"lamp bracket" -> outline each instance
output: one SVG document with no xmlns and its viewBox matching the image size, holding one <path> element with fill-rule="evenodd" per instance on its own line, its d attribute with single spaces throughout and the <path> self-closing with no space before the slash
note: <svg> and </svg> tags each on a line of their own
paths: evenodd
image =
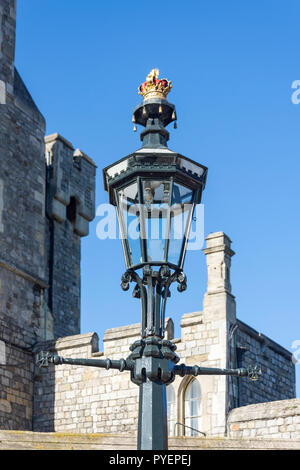
<svg viewBox="0 0 300 470">
<path fill-rule="evenodd" d="M 170 287 L 173 282 L 178 282 L 177 291 L 182 292 L 187 289 L 187 283 L 186 276 L 183 271 L 179 268 L 170 267 L 167 263 L 157 266 L 158 270 L 152 269 L 156 266 L 149 263 L 142 266 L 142 273 L 141 277 L 134 269 L 129 269 L 122 275 L 121 282 L 121 288 L 125 291 L 129 290 L 129 285 L 132 281 L 136 283 L 132 293 L 133 297 L 141 299 L 142 333 L 142 339 L 151 336 L 156 336 L 163 339 L 165 332 L 165 317 L 166 299 L 171 296 Z"/>
</svg>

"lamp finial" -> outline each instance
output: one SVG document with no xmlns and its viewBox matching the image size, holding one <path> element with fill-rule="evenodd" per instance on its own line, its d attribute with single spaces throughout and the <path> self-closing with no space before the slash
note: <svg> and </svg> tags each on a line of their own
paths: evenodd
<svg viewBox="0 0 300 470">
<path fill-rule="evenodd" d="M 159 73 L 159 69 L 155 68 L 150 71 L 146 78 L 146 81 L 139 86 L 138 90 L 138 94 L 143 96 L 144 101 L 155 98 L 166 99 L 167 94 L 169 93 L 172 87 L 171 82 L 167 79 L 158 79 Z"/>
</svg>

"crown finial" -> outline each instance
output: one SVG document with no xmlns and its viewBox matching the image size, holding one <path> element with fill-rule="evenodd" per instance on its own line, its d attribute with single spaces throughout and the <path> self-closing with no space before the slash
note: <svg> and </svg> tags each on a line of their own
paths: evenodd
<svg viewBox="0 0 300 470">
<path fill-rule="evenodd" d="M 144 101 L 155 98 L 166 99 L 167 94 L 169 93 L 172 87 L 172 82 L 166 79 L 158 79 L 159 74 L 159 70 L 156 68 L 151 70 L 151 71 L 146 78 L 146 81 L 139 86 L 138 90 L 139 94 L 143 96 Z"/>
</svg>

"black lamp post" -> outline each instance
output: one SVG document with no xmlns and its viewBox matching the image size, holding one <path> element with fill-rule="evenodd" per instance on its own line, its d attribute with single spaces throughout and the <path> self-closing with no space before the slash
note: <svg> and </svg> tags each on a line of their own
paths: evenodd
<svg viewBox="0 0 300 470">
<path fill-rule="evenodd" d="M 170 294 L 170 287 L 173 282 L 178 282 L 178 292 L 186 291 L 187 285 L 183 267 L 195 205 L 200 203 L 206 180 L 207 168 L 167 148 L 169 134 L 165 127 L 172 122 L 176 123 L 176 115 L 175 106 L 167 101 L 166 97 L 171 87 L 171 82 L 165 79 L 158 79 L 158 69 L 153 69 L 139 89 L 139 93 L 143 96 L 143 102 L 134 109 L 133 116 L 134 128 L 138 124 L 146 127 L 141 134 L 142 145 L 141 149 L 107 167 L 103 171 L 105 189 L 108 191 L 110 203 L 116 206 L 127 272 L 122 277 L 121 284 L 122 290 L 128 290 L 130 282 L 134 282 L 133 297 L 141 299 L 141 339 L 135 342 L 130 348 L 131 353 L 128 358 L 117 361 L 90 359 L 74 359 L 62 358 L 49 353 L 41 353 L 38 357 L 39 366 L 46 366 L 51 362 L 57 364 L 64 363 L 130 370 L 132 381 L 139 387 L 138 449 L 164 450 L 168 448 L 166 386 L 174 380 L 176 375 L 224 375 L 247 376 L 255 380 L 260 374 L 259 368 L 243 369 L 217 369 L 177 365 L 180 359 L 175 352 L 176 347 L 171 341 L 165 340 L 165 313 L 166 301 Z"/>
<path fill-rule="evenodd" d="M 206 179 L 207 168 L 183 156 L 169 150 L 167 146 L 169 134 L 165 127 L 176 119 L 175 106 L 167 101 L 166 97 L 172 85 L 167 79 L 158 80 L 158 71 L 154 68 L 139 89 L 144 99 L 142 103 L 136 107 L 133 113 L 133 123 L 146 127 L 141 134 L 142 148 L 103 170 L 105 188 L 108 192 L 110 203 L 116 206 L 127 270 L 122 277 L 122 289 L 127 290 L 131 281 L 137 283 L 132 294 L 141 299 L 142 317 L 141 339 L 131 346 L 131 356 L 135 364 L 130 379 L 140 386 L 138 441 L 138 448 L 147 449 L 167 449 L 167 424 L 166 385 L 174 380 L 174 366 L 180 359 L 174 352 L 175 346 L 169 341 L 164 340 L 165 314 L 166 299 L 171 294 L 169 289 L 172 282 L 177 281 L 179 291 L 186 290 L 186 279 L 183 268 L 187 245 L 195 204 L 200 202 Z"/>
</svg>

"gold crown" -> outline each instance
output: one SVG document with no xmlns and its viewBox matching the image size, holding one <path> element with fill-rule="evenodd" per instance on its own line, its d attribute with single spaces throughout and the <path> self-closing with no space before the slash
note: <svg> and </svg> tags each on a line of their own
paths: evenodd
<svg viewBox="0 0 300 470">
<path fill-rule="evenodd" d="M 158 79 L 159 73 L 159 69 L 152 69 L 146 78 L 146 81 L 140 85 L 138 89 L 139 93 L 138 94 L 142 95 L 144 100 L 155 98 L 166 99 L 167 94 L 169 93 L 172 87 L 172 82 L 166 79 Z"/>
</svg>

